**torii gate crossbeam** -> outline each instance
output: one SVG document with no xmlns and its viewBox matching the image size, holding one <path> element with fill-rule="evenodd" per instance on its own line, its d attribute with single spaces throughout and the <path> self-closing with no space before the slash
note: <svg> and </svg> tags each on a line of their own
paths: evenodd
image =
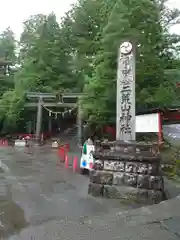
<svg viewBox="0 0 180 240">
<path fill-rule="evenodd" d="M 36 99 L 39 101 L 36 103 L 27 103 L 26 102 L 25 107 L 37 107 L 37 111 L 36 128 L 36 141 L 39 141 L 41 132 L 42 115 L 42 100 L 44 99 L 48 100 L 49 99 L 55 99 L 58 97 L 54 94 L 46 93 L 34 92 L 30 92 L 26 94 L 26 97 L 30 99 Z M 80 104 L 79 99 L 83 94 L 79 93 L 64 93 L 61 95 L 62 99 L 69 98 L 73 98 L 77 99 L 77 103 L 73 103 L 57 102 L 44 102 L 43 105 L 46 107 L 78 107 L 77 123 L 78 129 L 78 141 L 81 146 L 82 142 L 82 119 L 81 108 Z"/>
</svg>

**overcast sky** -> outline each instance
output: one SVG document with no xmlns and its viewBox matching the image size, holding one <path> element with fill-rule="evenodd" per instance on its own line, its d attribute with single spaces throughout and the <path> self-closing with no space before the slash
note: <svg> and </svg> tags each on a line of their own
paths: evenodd
<svg viewBox="0 0 180 240">
<path fill-rule="evenodd" d="M 75 0 L 0 0 L 0 32 L 9 26 L 15 33 L 18 37 L 22 31 L 22 22 L 27 19 L 30 15 L 39 14 L 39 13 L 48 14 L 52 12 L 53 12 L 60 18 L 66 11 L 70 9 L 71 4 L 72 4 L 77 1 Z"/>
<path fill-rule="evenodd" d="M 1 0 L 0 9 L 0 32 L 6 28 L 9 27 L 14 31 L 17 37 L 19 37 L 19 36 L 22 31 L 22 22 L 27 19 L 30 15 L 41 13 L 47 14 L 53 12 L 58 16 L 56 17 L 60 18 L 69 8 L 70 10 L 70 5 L 76 1 L 77 0 Z M 169 0 L 169 4 L 174 7 L 176 7 L 180 9 L 180 0 Z M 172 30 L 174 30 L 180 34 L 180 27 L 175 27 L 177 28 Z"/>
</svg>

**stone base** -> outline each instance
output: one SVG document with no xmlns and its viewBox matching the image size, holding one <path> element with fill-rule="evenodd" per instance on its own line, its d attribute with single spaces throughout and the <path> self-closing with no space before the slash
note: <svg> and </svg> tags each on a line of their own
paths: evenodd
<svg viewBox="0 0 180 240">
<path fill-rule="evenodd" d="M 103 194 L 103 185 L 94 183 L 89 183 L 88 190 L 88 194 L 89 194 L 96 197 L 101 196 L 102 198 Z"/>
<path fill-rule="evenodd" d="M 109 171 L 102 171 L 96 170 L 92 170 L 90 173 L 90 182 L 99 184 L 112 185 L 113 181 L 113 173 Z"/>
<path fill-rule="evenodd" d="M 102 196 L 106 198 L 112 198 L 119 199 L 122 201 L 126 201 L 131 204 L 133 202 L 143 204 L 155 204 L 165 200 L 164 193 L 164 182 L 162 177 L 160 165 L 161 157 L 158 149 L 158 145 L 150 144 L 139 144 L 135 142 L 128 143 L 123 141 L 118 141 L 114 142 L 110 142 L 102 143 L 96 148 L 94 155 L 95 163 L 94 168 L 91 172 L 90 175 L 89 194 L 96 196 Z"/>
<path fill-rule="evenodd" d="M 159 190 L 149 190 L 137 188 L 123 186 L 105 185 L 93 183 L 90 183 L 88 192 L 90 195 L 97 196 L 105 197 L 106 198 L 119 199 L 123 202 L 133 203 L 148 204 L 155 204 L 165 200 L 163 192 Z"/>
</svg>

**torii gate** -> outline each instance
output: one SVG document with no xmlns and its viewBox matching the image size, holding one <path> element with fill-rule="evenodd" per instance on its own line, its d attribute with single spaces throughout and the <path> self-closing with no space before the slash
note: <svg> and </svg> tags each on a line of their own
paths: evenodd
<svg viewBox="0 0 180 240">
<path fill-rule="evenodd" d="M 36 129 L 36 131 L 35 137 L 36 141 L 39 141 L 41 132 L 42 114 L 42 108 L 44 106 L 47 107 L 68 107 L 66 108 L 77 107 L 78 109 L 77 121 L 78 131 L 78 141 L 80 145 L 82 142 L 82 112 L 80 104 L 80 97 L 83 95 L 79 93 L 65 93 L 61 94 L 61 98 L 62 99 L 57 102 L 53 102 L 47 101 L 49 102 L 43 102 L 43 106 L 42 106 L 42 101 L 46 99 L 47 100 L 53 99 L 57 99 L 57 95 L 48 93 L 34 92 L 30 92 L 26 94 L 26 97 L 30 99 L 36 99 L 39 101 L 37 102 L 33 102 L 27 103 L 26 102 L 25 107 L 37 107 Z M 67 103 L 61 100 L 63 100 L 63 99 L 72 98 L 76 100 L 76 103 Z M 49 128 L 51 124 L 51 123 L 49 120 Z"/>
</svg>

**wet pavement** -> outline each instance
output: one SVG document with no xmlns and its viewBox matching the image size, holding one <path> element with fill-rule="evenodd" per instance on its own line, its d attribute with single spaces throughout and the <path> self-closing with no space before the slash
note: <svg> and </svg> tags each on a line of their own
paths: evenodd
<svg viewBox="0 0 180 240">
<path fill-rule="evenodd" d="M 34 147 L 29 149 L 8 147 L 0 149 L 0 235 L 1 239 L 14 240 L 19 239 L 26 240 L 30 239 L 35 240 L 58 239 L 81 240 L 80 235 L 76 236 L 80 228 L 83 233 L 83 240 L 90 229 L 86 225 L 94 219 L 98 219 L 100 223 L 106 214 L 114 214 L 119 211 L 137 207 L 138 206 L 130 206 L 123 205 L 116 201 L 92 197 L 87 195 L 87 188 L 89 181 L 88 177 L 73 172 L 71 168 L 65 170 L 64 163 L 60 163 L 57 154 L 57 150 L 54 150 L 49 147 Z"/>
</svg>

